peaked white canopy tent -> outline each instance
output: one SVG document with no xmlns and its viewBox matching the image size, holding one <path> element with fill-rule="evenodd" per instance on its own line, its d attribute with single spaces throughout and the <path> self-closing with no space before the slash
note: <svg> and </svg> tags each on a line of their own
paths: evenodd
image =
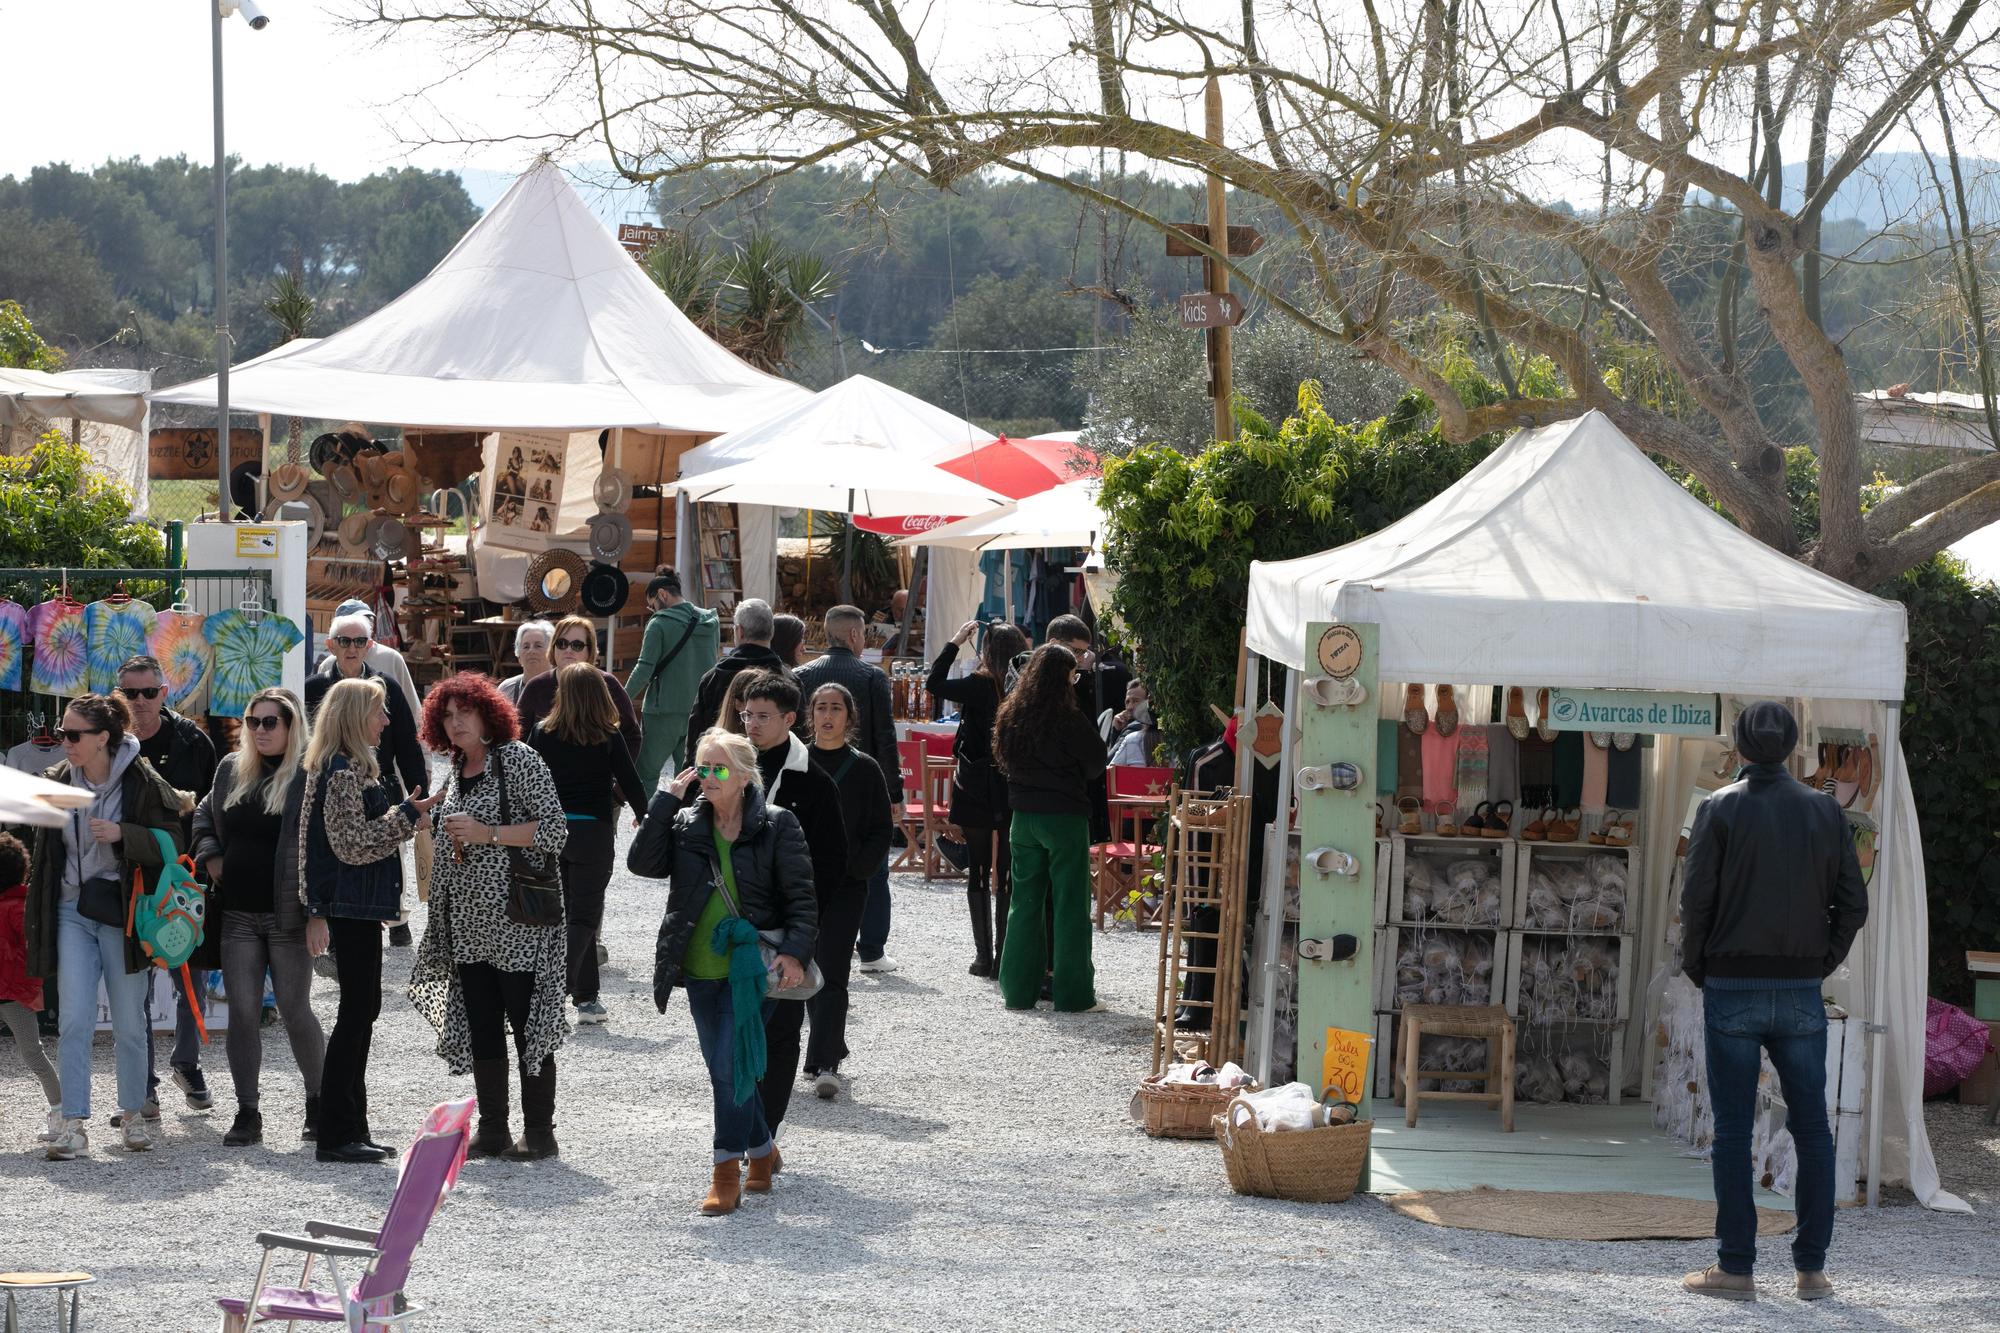
<svg viewBox="0 0 2000 1333">
<path fill-rule="evenodd" d="M 1336 620 L 1379 625 L 1378 669 L 1384 696 L 1391 681 L 1711 692 L 1731 698 L 1789 698 L 1805 709 L 1802 725 L 1860 726 L 1882 738 L 1881 851 L 1871 885 L 1871 917 L 1852 955 L 1851 1011 L 1887 1028 L 1871 1051 L 1867 1121 L 1869 1195 L 1885 1179 L 1905 1181 L 1927 1207 L 1963 1210 L 1963 1203 L 1941 1189 L 1923 1121 L 1921 1099 L 1927 966 L 1927 913 L 1920 831 L 1896 730 L 1906 673 L 1903 608 L 1840 583 L 1761 544 L 1688 495 L 1635 447 L 1607 417 L 1595 414 L 1516 435 L 1444 494 L 1379 533 L 1337 549 L 1290 561 L 1252 564 L 1247 645 L 1270 663 L 1288 668 L 1287 713 L 1295 721 L 1307 623 Z M 1666 920 L 1666 876 L 1681 825 L 1697 743 L 1663 738 L 1653 752 L 1645 857 L 1649 881 L 1638 983 L 1654 975 Z M 1279 808 L 1289 802 L 1293 726 L 1287 721 Z"/>
<path fill-rule="evenodd" d="M 995 439 L 992 434 L 921 399 L 858 373 L 803 401 L 785 405 L 762 420 L 709 441 L 681 456 L 683 493 L 699 500 L 702 491 L 689 484 L 716 470 L 750 464 L 766 466 L 772 479 L 787 477 L 815 453 L 829 446 L 859 443 L 890 451 L 910 467 L 927 467 L 973 451 Z M 929 560 L 927 617 L 930 624 L 957 626 L 976 607 L 979 585 L 976 554 L 935 551 Z M 739 511 L 746 590 L 767 598 L 775 584 L 776 512 L 770 507 L 751 506 Z M 683 568 L 692 563 L 692 523 L 681 523 Z M 933 504 L 914 504 L 871 511 L 880 514 L 937 512 Z M 837 501 L 812 507 L 846 511 Z"/>
</svg>

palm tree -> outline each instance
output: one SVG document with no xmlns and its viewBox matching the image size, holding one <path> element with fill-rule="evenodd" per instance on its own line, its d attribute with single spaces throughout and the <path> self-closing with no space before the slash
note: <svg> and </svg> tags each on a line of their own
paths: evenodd
<svg viewBox="0 0 2000 1333">
<path fill-rule="evenodd" d="M 804 329 L 810 307 L 833 296 L 839 282 L 830 265 L 819 254 L 790 250 L 771 233 L 753 232 L 742 246 L 724 255 L 707 239 L 676 231 L 649 252 L 642 263 L 650 278 L 706 333 L 756 368 L 775 373 L 789 365 L 792 346 Z"/>
<path fill-rule="evenodd" d="M 306 336 L 317 316 L 317 300 L 306 290 L 301 273 L 295 270 L 273 279 L 270 290 L 261 305 L 264 313 L 276 323 L 281 333 L 281 344 Z M 287 461 L 293 464 L 300 463 L 303 426 L 303 420 L 294 416 L 289 423 Z"/>
</svg>

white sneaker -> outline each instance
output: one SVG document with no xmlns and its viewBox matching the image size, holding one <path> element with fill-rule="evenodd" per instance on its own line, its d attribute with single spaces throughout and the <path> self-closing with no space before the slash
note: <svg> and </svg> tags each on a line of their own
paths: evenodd
<svg viewBox="0 0 2000 1333">
<path fill-rule="evenodd" d="M 64 1119 L 58 1134 L 49 1144 L 46 1150 L 47 1159 L 55 1161 L 65 1161 L 89 1155 L 86 1120 L 80 1118 Z"/>
<path fill-rule="evenodd" d="M 598 1001 L 593 1000 L 576 1005 L 574 1010 L 576 1022 L 580 1025 L 601 1025 L 607 1023 L 608 1013 L 604 1006 Z"/>
<path fill-rule="evenodd" d="M 46 1144 L 56 1142 L 63 1134 L 66 1120 L 59 1105 L 48 1108 L 45 1128 L 37 1135 L 37 1141 Z"/>
<path fill-rule="evenodd" d="M 899 964 L 891 957 L 885 954 L 874 961 L 862 960 L 857 962 L 856 967 L 859 972 L 866 973 L 891 973 L 899 970 Z"/>
<path fill-rule="evenodd" d="M 833 1101 L 849 1091 L 849 1080 L 836 1070 L 823 1070 L 813 1079 L 812 1088 L 817 1097 L 822 1100 Z"/>
<path fill-rule="evenodd" d="M 142 1152 L 151 1150 L 154 1146 L 155 1142 L 144 1115 L 135 1116 L 128 1114 L 124 1116 L 121 1128 L 123 1146 L 130 1152 Z"/>
</svg>

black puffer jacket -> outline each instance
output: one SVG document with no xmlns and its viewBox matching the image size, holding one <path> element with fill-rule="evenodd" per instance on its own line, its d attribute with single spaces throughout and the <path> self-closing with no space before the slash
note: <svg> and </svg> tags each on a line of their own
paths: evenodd
<svg viewBox="0 0 2000 1333">
<path fill-rule="evenodd" d="M 695 701 L 689 712 L 686 743 L 690 756 L 701 734 L 716 724 L 718 710 L 735 675 L 746 669 L 771 670 L 791 679 L 791 673 L 783 661 L 767 644 L 741 643 L 720 658 L 698 681 Z"/>
<path fill-rule="evenodd" d="M 656 943 L 654 999 L 662 1013 L 680 977 L 692 930 L 722 878 L 714 843 L 713 807 L 699 795 L 685 804 L 664 783 L 658 790 L 628 852 L 627 867 L 634 874 L 651 879 L 670 878 L 667 906 Z M 797 818 L 789 811 L 768 806 L 755 785 L 745 788 L 742 826 L 730 856 L 738 908 L 757 930 L 784 930 L 779 952 L 799 960 L 811 959 L 817 933 L 817 907 L 811 860 Z"/>
<path fill-rule="evenodd" d="M 1683 972 L 1698 986 L 1709 976 L 1779 980 L 1827 977 L 1842 963 L 1868 912 L 1867 896 L 1848 824 L 1838 803 L 1806 787 L 1777 762 L 1746 766 L 1740 780 L 1716 792 L 1699 809 L 1688 847 L 1682 888 Z"/>
</svg>

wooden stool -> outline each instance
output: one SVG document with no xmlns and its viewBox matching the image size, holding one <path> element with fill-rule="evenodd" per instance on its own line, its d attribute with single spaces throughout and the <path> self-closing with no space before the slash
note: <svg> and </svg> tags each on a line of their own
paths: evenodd
<svg viewBox="0 0 2000 1333">
<path fill-rule="evenodd" d="M 80 1288 L 96 1281 L 92 1275 L 86 1272 L 75 1271 L 55 1273 L 18 1272 L 0 1274 L 0 1290 L 5 1292 L 4 1333 L 16 1333 L 18 1326 L 17 1296 L 24 1291 L 54 1290 L 58 1333 L 64 1328 L 64 1315 L 67 1307 L 69 1333 L 75 1333 L 80 1327 Z"/>
<path fill-rule="evenodd" d="M 1402 1009 L 1394 1089 L 1405 1100 L 1407 1128 L 1417 1125 L 1420 1100 L 1474 1101 L 1499 1106 L 1502 1132 L 1514 1131 L 1515 1048 L 1516 1032 L 1514 1020 L 1498 1005 L 1478 1007 L 1413 1004 Z M 1484 1038 L 1488 1043 L 1488 1066 L 1481 1071 L 1421 1071 L 1418 1058 L 1420 1042 L 1424 1034 Z M 1485 1092 L 1419 1091 L 1419 1081 L 1425 1077 L 1483 1082 Z"/>
</svg>

